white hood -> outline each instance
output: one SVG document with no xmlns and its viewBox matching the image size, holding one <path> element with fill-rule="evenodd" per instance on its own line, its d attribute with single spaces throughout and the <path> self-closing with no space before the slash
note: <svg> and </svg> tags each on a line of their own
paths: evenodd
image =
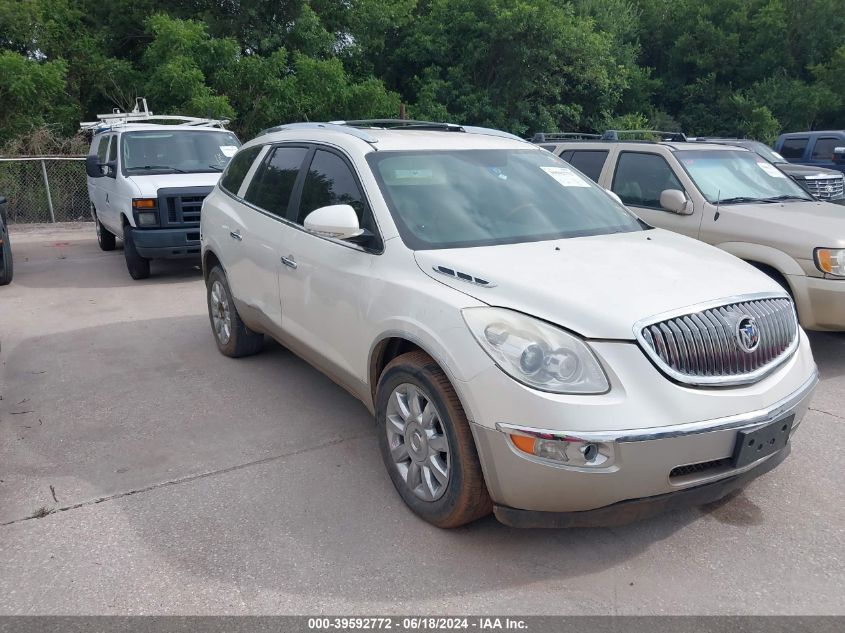
<svg viewBox="0 0 845 633">
<path fill-rule="evenodd" d="M 783 291 L 776 283 L 759 271 L 731 255 L 691 238 L 658 229 L 647 231 L 487 247 L 416 251 L 415 256 L 419 267 L 432 278 L 490 305 L 514 309 L 565 327 L 589 338 L 633 339 L 633 323 L 650 316 L 708 301 L 750 293 Z M 434 272 L 438 265 L 496 284 L 492 287 L 484 287 Z"/>
<path fill-rule="evenodd" d="M 139 188 L 141 197 L 157 197 L 157 191 L 162 188 L 202 187 L 200 186 L 213 187 L 221 177 L 219 172 L 184 173 L 176 173 L 141 175 L 134 175 L 127 178 Z"/>
</svg>

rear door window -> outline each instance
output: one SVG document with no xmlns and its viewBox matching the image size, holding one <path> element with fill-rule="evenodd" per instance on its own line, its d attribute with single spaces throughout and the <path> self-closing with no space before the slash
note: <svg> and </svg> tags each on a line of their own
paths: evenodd
<svg viewBox="0 0 845 633">
<path fill-rule="evenodd" d="M 657 154 L 630 152 L 623 152 L 618 159 L 612 185 L 612 191 L 618 195 L 626 205 L 661 209 L 660 202 L 660 194 L 666 189 L 685 190 L 664 158 Z"/>
<path fill-rule="evenodd" d="M 802 159 L 808 142 L 808 137 L 801 137 L 799 138 L 785 138 L 779 152 L 782 156 L 788 160 L 793 159 Z"/>
<path fill-rule="evenodd" d="M 817 160 L 833 160 L 833 156 L 835 147 L 845 145 L 845 141 L 842 140 L 835 137 L 819 137 L 816 141 L 812 153 L 812 159 Z"/>
<path fill-rule="evenodd" d="M 301 166 L 309 150 L 305 147 L 287 146 L 279 146 L 270 151 L 267 158 L 256 172 L 245 194 L 245 199 L 256 206 L 282 218 L 286 217 L 291 196 Z"/>
<path fill-rule="evenodd" d="M 220 186 L 227 191 L 235 195 L 237 195 L 242 183 L 252 164 L 262 148 L 262 146 L 257 146 L 238 152 L 225 169 L 220 181 Z"/>
<path fill-rule="evenodd" d="M 608 154 L 608 150 L 577 150 L 572 153 L 571 159 L 567 159 L 573 166 L 581 171 L 595 182 L 599 182 L 598 181 Z"/>
</svg>

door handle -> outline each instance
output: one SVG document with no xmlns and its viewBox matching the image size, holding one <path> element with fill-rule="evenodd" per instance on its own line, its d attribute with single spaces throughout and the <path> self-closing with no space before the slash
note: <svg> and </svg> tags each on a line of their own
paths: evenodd
<svg viewBox="0 0 845 633">
<path fill-rule="evenodd" d="M 231 231 L 230 233 L 230 237 L 238 241 L 242 241 L 242 237 L 239 231 Z"/>
<path fill-rule="evenodd" d="M 292 269 L 296 269 L 298 265 L 292 256 L 286 257 L 283 256 L 280 258 L 282 263 Z"/>
</svg>

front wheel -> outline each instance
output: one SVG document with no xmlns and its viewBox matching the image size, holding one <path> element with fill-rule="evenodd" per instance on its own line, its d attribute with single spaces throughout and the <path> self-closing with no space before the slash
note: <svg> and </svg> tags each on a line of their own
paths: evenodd
<svg viewBox="0 0 845 633">
<path fill-rule="evenodd" d="M 429 355 L 419 351 L 401 355 L 389 363 L 380 377 L 376 397 L 376 416 L 383 460 L 393 483 L 399 494 L 412 511 L 431 524 L 445 528 L 459 527 L 491 513 L 492 506 L 467 418 L 455 391 L 444 372 Z"/>
<path fill-rule="evenodd" d="M 150 274 L 150 260 L 141 256 L 138 252 L 134 242 L 132 226 L 126 226 L 124 229 L 124 252 L 127 268 L 131 277 L 135 280 L 140 280 L 148 278 Z"/>
</svg>

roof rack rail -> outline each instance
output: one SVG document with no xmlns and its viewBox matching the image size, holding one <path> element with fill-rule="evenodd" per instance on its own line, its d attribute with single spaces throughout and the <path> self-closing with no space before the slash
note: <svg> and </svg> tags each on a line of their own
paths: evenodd
<svg viewBox="0 0 845 633">
<path fill-rule="evenodd" d="M 582 140 L 601 139 L 601 135 L 597 134 L 576 132 L 556 133 L 550 133 L 538 132 L 532 137 L 531 142 L 536 143 L 541 143 L 559 140 Z"/>
<path fill-rule="evenodd" d="M 398 119 L 369 119 L 360 120 L 321 122 L 307 122 L 283 124 L 266 129 L 260 132 L 258 136 L 290 129 L 326 129 L 344 133 L 351 135 L 373 144 L 378 142 L 377 138 L 366 132 L 367 129 L 395 129 L 441 131 L 486 135 L 527 142 L 523 139 L 510 133 L 490 128 L 449 123 Z"/>
<path fill-rule="evenodd" d="M 110 113 L 97 115 L 97 121 L 84 122 L 80 123 L 80 130 L 93 130 L 95 135 L 111 129 L 133 123 L 155 123 L 159 121 L 174 121 L 191 126 L 200 127 L 209 127 L 225 129 L 225 125 L 229 123 L 229 119 L 213 119 L 175 115 L 154 115 L 149 109 L 145 98 L 138 97 L 131 113 L 125 113 L 116 108 Z"/>
<path fill-rule="evenodd" d="M 688 139 L 683 133 L 654 130 L 640 129 L 642 130 L 607 130 L 601 136 L 601 140 L 620 141 L 620 135 L 636 135 L 656 137 L 661 141 L 676 142 L 684 142 Z"/>
</svg>

